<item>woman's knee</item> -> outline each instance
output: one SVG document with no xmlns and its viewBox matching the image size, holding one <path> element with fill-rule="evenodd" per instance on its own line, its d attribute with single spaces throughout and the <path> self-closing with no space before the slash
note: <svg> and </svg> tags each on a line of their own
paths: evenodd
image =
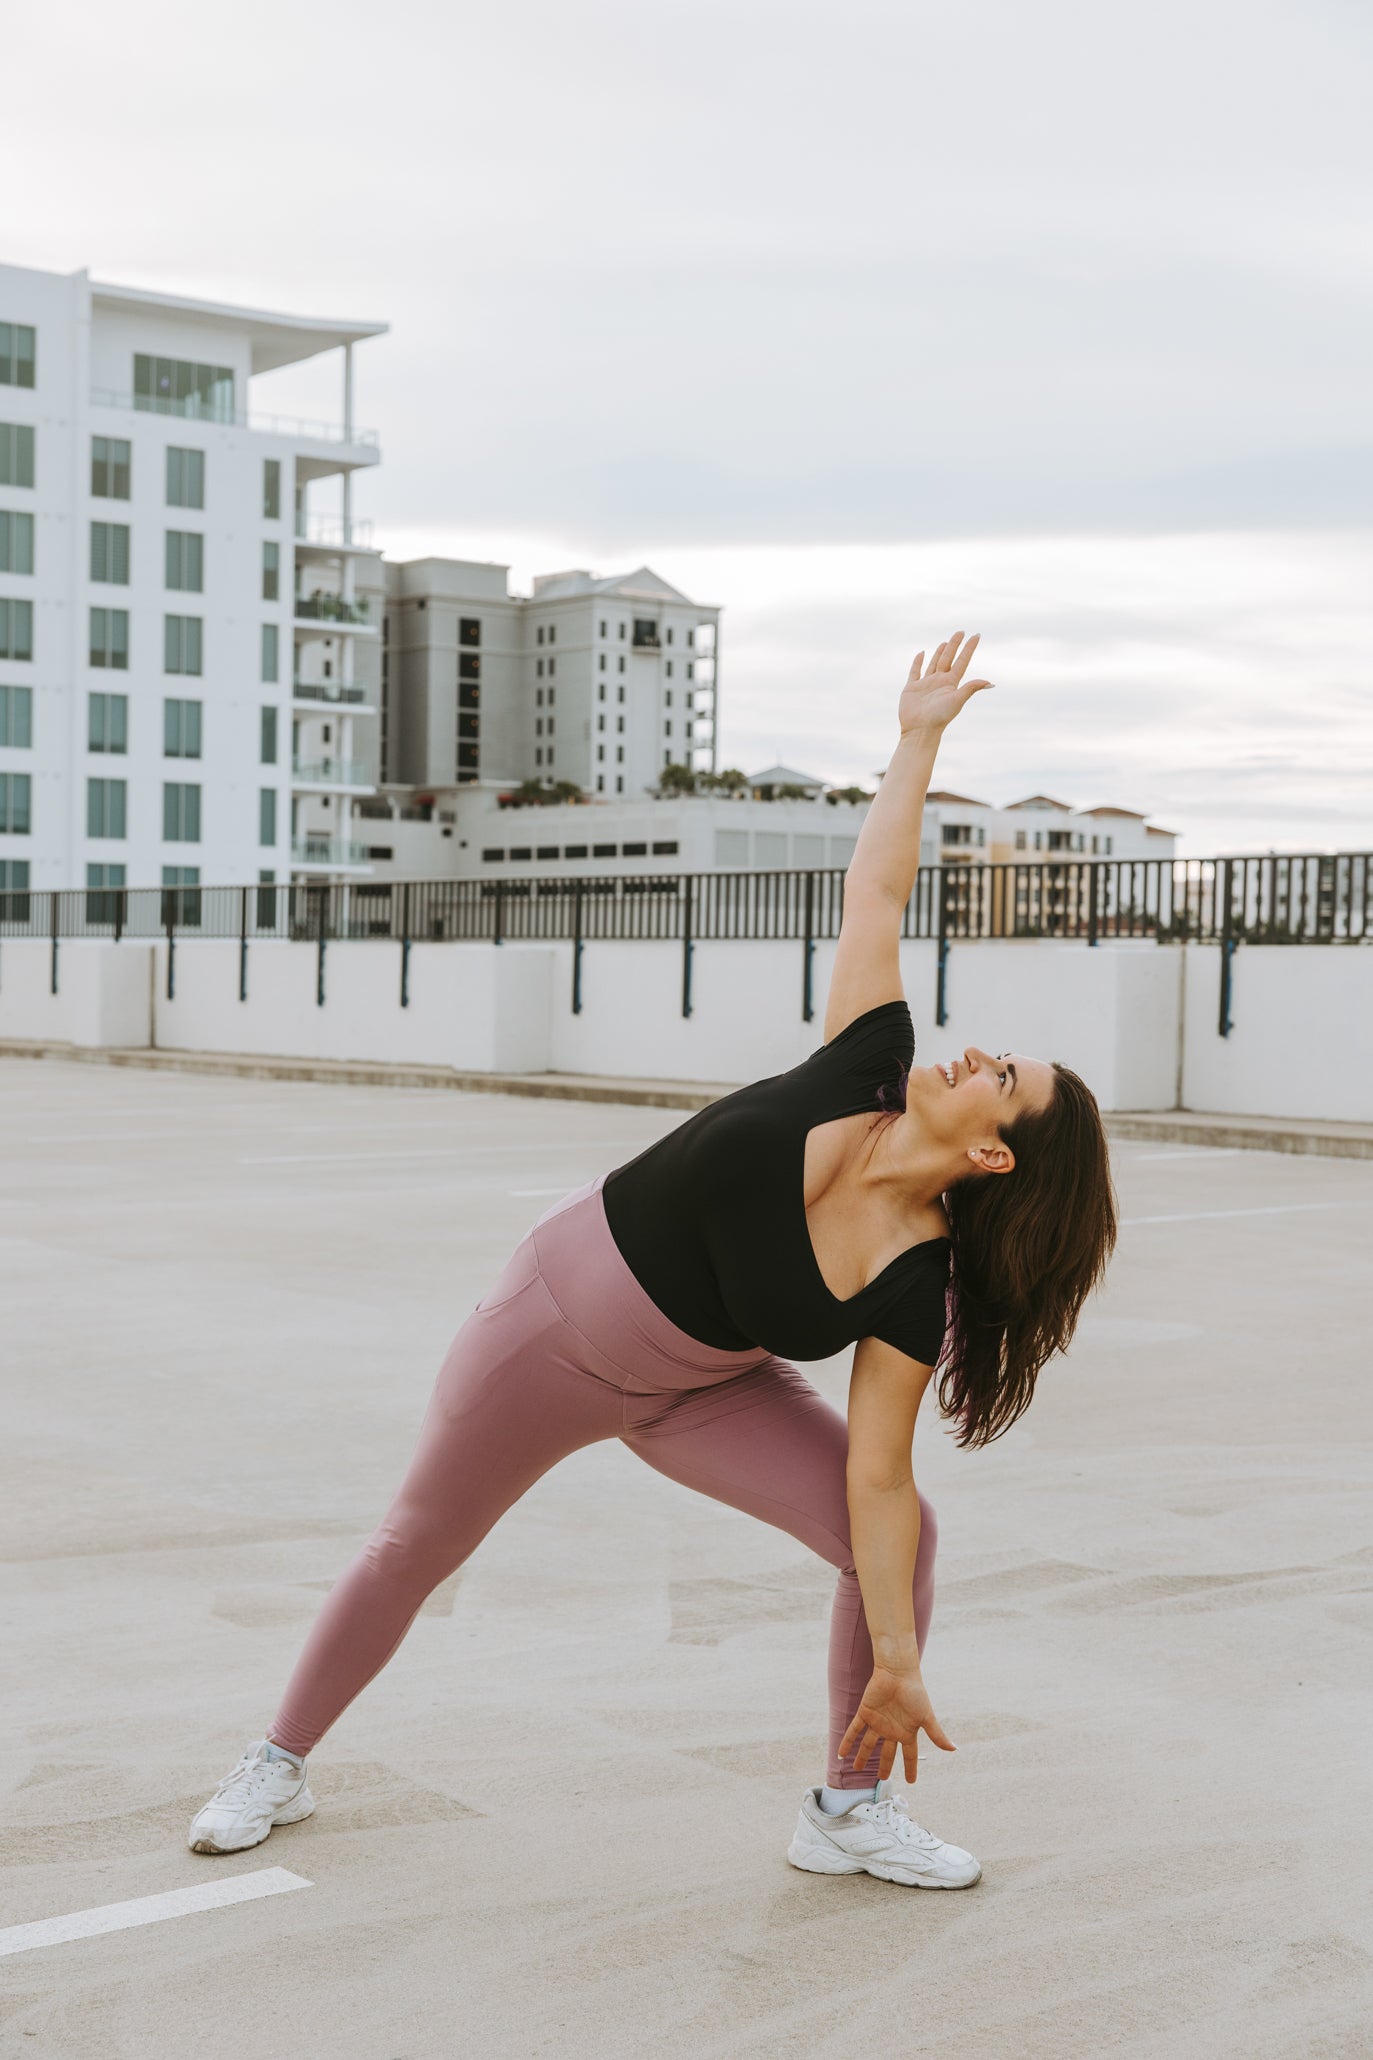
<svg viewBox="0 0 1373 2060">
<path fill-rule="evenodd" d="M 380 1523 L 364 1547 L 362 1558 L 376 1578 L 390 1585 L 426 1594 L 452 1572 L 457 1561 L 452 1537 L 429 1521 L 392 1512 Z"/>
</svg>

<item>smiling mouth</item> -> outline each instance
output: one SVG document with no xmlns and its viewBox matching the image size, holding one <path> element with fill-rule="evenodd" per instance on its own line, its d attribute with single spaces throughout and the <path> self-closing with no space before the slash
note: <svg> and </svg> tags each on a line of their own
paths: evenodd
<svg viewBox="0 0 1373 2060">
<path fill-rule="evenodd" d="M 956 1062 L 952 1061 L 937 1062 L 938 1069 L 950 1087 L 955 1087 L 957 1083 L 957 1071 Z"/>
</svg>

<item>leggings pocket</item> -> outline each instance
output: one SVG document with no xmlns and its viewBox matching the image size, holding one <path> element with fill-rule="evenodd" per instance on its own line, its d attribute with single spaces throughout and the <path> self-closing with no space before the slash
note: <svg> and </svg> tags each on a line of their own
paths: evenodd
<svg viewBox="0 0 1373 2060">
<path fill-rule="evenodd" d="M 539 1276 L 537 1256 L 532 1237 L 526 1235 L 492 1285 L 476 1305 L 476 1311 L 489 1311 L 511 1301 Z"/>
</svg>

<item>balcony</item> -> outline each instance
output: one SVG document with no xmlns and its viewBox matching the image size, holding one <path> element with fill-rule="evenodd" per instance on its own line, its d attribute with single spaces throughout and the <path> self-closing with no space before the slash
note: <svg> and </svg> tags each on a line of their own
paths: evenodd
<svg viewBox="0 0 1373 2060">
<path fill-rule="evenodd" d="M 292 862 L 300 867 L 328 870 L 365 867 L 368 861 L 367 846 L 357 842 L 320 835 L 309 834 L 292 839 Z"/>
<path fill-rule="evenodd" d="M 194 394 L 181 398 L 165 395 L 140 395 L 103 388 L 92 388 L 91 405 L 128 411 L 145 412 L 239 428 L 294 440 L 343 444 L 379 448 L 378 431 L 303 418 L 259 414 L 226 406 L 220 401 Z"/>
<path fill-rule="evenodd" d="M 294 533 L 297 544 L 305 549 L 372 551 L 373 523 L 369 520 L 347 519 L 336 515 L 296 513 Z"/>
<path fill-rule="evenodd" d="M 338 758 L 327 757 L 312 761 L 293 759 L 292 772 L 295 784 L 336 788 L 361 788 L 371 792 L 373 784 L 367 769 L 361 761 Z"/>
<path fill-rule="evenodd" d="M 345 685 L 331 680 L 323 681 L 294 680 L 292 684 L 293 700 L 332 705 L 343 705 L 360 709 L 366 707 L 367 688 L 355 685 Z"/>
<path fill-rule="evenodd" d="M 375 629 L 375 624 L 370 604 L 367 600 L 346 601 L 343 597 L 328 593 L 319 593 L 307 597 L 297 594 L 294 598 L 294 615 L 297 622 L 320 623 L 335 626 Z"/>
</svg>

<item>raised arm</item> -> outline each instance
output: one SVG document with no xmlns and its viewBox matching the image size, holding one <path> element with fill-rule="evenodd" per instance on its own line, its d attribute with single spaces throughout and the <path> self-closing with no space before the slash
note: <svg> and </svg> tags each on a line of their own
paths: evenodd
<svg viewBox="0 0 1373 2060">
<path fill-rule="evenodd" d="M 923 651 L 915 659 L 898 704 L 900 736 L 887 771 L 865 818 L 845 878 L 844 911 L 827 1001 L 824 1036 L 827 1043 L 858 1016 L 884 1002 L 903 998 L 898 951 L 901 919 L 918 872 L 923 810 L 941 734 L 973 694 L 992 683 L 965 677 L 979 638 L 956 633 L 936 650 L 927 668 Z"/>
</svg>

